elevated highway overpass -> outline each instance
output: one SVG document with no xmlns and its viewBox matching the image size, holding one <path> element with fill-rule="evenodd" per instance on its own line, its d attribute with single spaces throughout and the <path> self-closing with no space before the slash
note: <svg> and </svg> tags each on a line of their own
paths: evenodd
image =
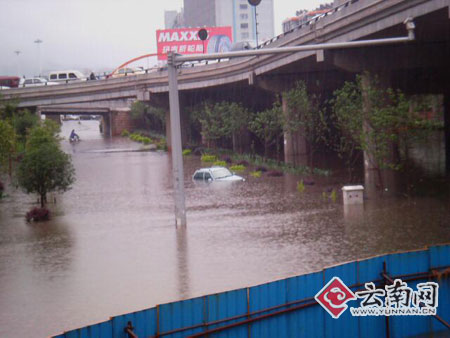
<svg viewBox="0 0 450 338">
<path fill-rule="evenodd" d="M 356 50 L 312 51 L 281 55 L 251 57 L 223 60 L 217 63 L 192 67 L 180 67 L 178 77 L 179 89 L 185 91 L 212 88 L 237 84 L 245 86 L 257 85 L 273 89 L 273 83 L 267 84 L 268 79 L 283 79 L 277 82 L 286 83 L 285 78 L 300 78 L 308 76 L 315 76 L 326 79 L 322 85 L 334 87 L 335 75 L 359 72 L 366 69 L 380 72 L 391 73 L 392 82 L 410 91 L 431 90 L 439 90 L 448 82 L 449 67 L 448 62 L 450 54 L 448 45 L 450 36 L 449 13 L 450 0 L 351 0 L 343 3 L 328 14 L 295 30 L 281 35 L 264 44 L 261 48 L 350 41 L 401 36 L 406 34 L 403 22 L 408 16 L 415 19 L 417 41 L 407 45 L 383 47 L 368 47 Z M 168 93 L 167 70 L 161 69 L 147 74 L 102 80 L 73 83 L 56 86 L 12 89 L 1 92 L 5 98 L 19 97 L 21 107 L 32 107 L 45 105 L 64 104 L 131 99 L 151 100 L 152 94 Z M 404 80 L 418 76 L 427 82 L 423 85 L 413 84 Z M 429 74 L 425 79 L 424 73 Z"/>
<path fill-rule="evenodd" d="M 403 22 L 406 18 L 413 17 L 416 27 L 416 40 L 406 44 L 358 48 L 302 52 L 231 59 L 205 65 L 181 66 L 178 71 L 178 84 L 180 91 L 181 106 L 192 105 L 208 98 L 246 101 L 250 107 L 270 107 L 275 93 L 281 93 L 299 79 L 304 80 L 310 87 L 326 98 L 346 80 L 351 80 L 357 74 L 367 71 L 378 76 L 383 85 L 399 88 L 408 93 L 430 93 L 445 95 L 446 141 L 447 167 L 450 168 L 450 61 L 450 0 L 351 0 L 339 2 L 328 14 L 290 32 L 281 35 L 264 44 L 261 48 L 267 48 L 388 38 L 407 35 Z M 7 99 L 18 97 L 20 107 L 38 107 L 89 104 L 94 105 L 109 101 L 142 100 L 168 108 L 168 73 L 162 68 L 147 74 L 47 87 L 9 89 L 1 93 Z M 285 159 L 289 160 L 289 146 L 285 146 Z"/>
</svg>

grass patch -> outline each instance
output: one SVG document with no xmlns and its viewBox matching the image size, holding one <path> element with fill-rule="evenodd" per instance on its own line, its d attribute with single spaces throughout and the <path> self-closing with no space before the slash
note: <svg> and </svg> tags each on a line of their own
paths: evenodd
<svg viewBox="0 0 450 338">
<path fill-rule="evenodd" d="M 182 151 L 182 155 L 185 156 L 191 155 L 192 151 L 191 149 L 185 149 Z"/>
</svg>

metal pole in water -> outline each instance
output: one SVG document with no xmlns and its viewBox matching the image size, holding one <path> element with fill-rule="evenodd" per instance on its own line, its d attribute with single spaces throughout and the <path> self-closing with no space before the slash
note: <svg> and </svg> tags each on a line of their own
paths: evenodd
<svg viewBox="0 0 450 338">
<path fill-rule="evenodd" d="M 175 57 L 176 54 L 173 52 L 168 53 L 168 71 L 169 93 L 170 119 L 172 153 L 172 166 L 174 190 L 176 226 L 185 226 L 186 224 L 185 195 L 182 150 L 181 133 L 180 118 L 179 99 L 177 79 L 177 71 Z"/>
</svg>

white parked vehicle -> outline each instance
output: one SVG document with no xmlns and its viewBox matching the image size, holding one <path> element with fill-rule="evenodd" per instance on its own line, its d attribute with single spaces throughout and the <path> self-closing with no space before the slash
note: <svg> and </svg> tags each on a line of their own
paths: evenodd
<svg viewBox="0 0 450 338">
<path fill-rule="evenodd" d="M 30 79 L 21 78 L 19 85 L 19 87 L 33 87 L 40 86 L 53 85 L 57 85 L 58 83 L 59 82 L 48 81 L 47 79 L 38 77 L 34 77 L 36 78 L 28 78 Z"/>
<path fill-rule="evenodd" d="M 49 80 L 51 81 L 62 82 L 85 81 L 87 80 L 87 77 L 79 71 L 75 70 L 68 70 L 64 71 L 56 71 L 50 72 L 49 76 Z"/>
<path fill-rule="evenodd" d="M 135 75 L 144 74 L 145 72 L 145 70 L 141 67 L 131 68 L 127 67 L 125 68 L 121 68 L 111 75 L 111 77 L 116 78 L 114 77 L 119 77 Z"/>
<path fill-rule="evenodd" d="M 193 176 L 193 180 L 199 180 L 208 182 L 217 181 L 246 181 L 243 177 L 236 175 L 226 168 L 218 166 L 215 166 L 210 168 L 204 168 L 196 170 Z"/>
</svg>

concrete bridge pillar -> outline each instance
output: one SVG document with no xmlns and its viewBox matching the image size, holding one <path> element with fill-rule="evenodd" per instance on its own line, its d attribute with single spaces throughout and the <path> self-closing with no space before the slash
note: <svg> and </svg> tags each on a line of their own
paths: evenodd
<svg viewBox="0 0 450 338">
<path fill-rule="evenodd" d="M 308 166 L 308 161 L 307 142 L 303 131 L 299 130 L 294 132 L 284 131 L 284 155 L 285 163 L 291 164 L 294 166 Z M 282 99 L 282 108 L 283 112 L 287 117 L 287 111 L 288 107 L 287 102 L 285 95 L 281 95 Z"/>
<path fill-rule="evenodd" d="M 103 135 L 108 137 L 112 137 L 112 127 L 111 123 L 112 119 L 111 112 L 109 112 L 104 114 L 103 113 L 100 127 L 100 131 L 104 134 Z"/>
<path fill-rule="evenodd" d="M 125 130 L 129 131 L 132 129 L 133 125 L 130 113 L 132 109 L 128 107 L 119 108 L 111 109 L 110 113 L 111 119 L 111 127 L 110 136 L 119 136 Z"/>
</svg>

